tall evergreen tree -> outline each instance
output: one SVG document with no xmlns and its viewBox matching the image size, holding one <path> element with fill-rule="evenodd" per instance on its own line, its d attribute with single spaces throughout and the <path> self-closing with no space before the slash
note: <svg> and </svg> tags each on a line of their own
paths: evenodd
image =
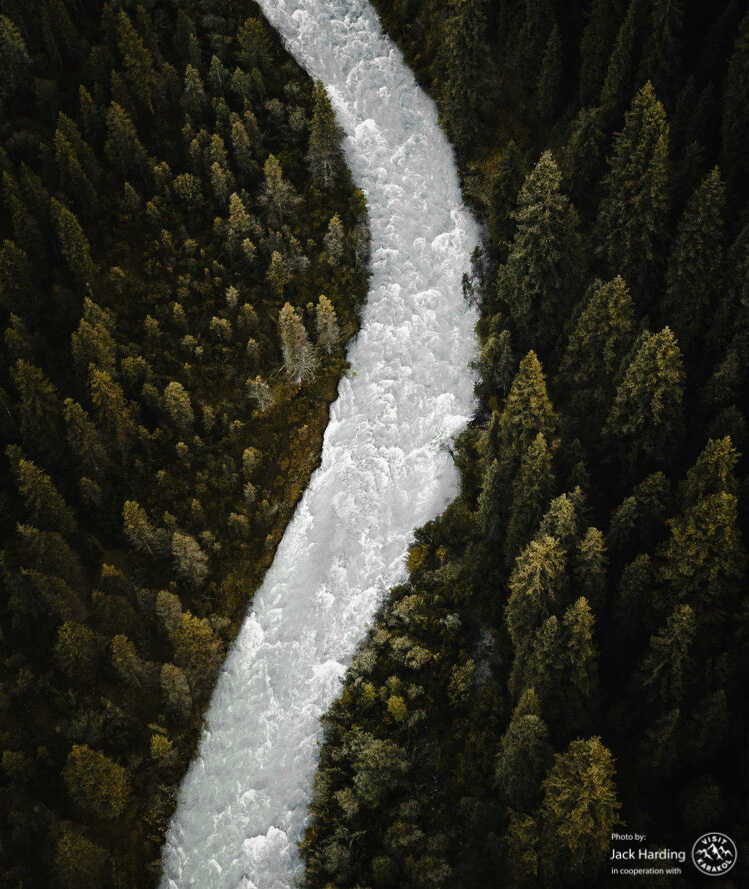
<svg viewBox="0 0 749 889">
<path fill-rule="evenodd" d="M 487 52 L 486 35 L 487 22 L 486 13 L 488 5 L 487 0 L 449 0 L 449 11 L 446 22 L 443 48 L 441 98 L 440 106 L 444 125 L 459 151 L 465 151 L 475 139 L 479 128 L 479 115 L 482 105 L 481 85 L 484 79 L 485 61 Z"/>
<path fill-rule="evenodd" d="M 593 0 L 590 8 L 580 44 L 579 91 L 579 102 L 581 106 L 592 106 L 598 104 L 613 44 L 624 13 L 624 0 Z"/>
<path fill-rule="evenodd" d="M 31 68 L 31 59 L 24 38 L 15 23 L 5 15 L 0 15 L 0 108 L 10 99 L 18 95 L 27 86 Z"/>
<path fill-rule="evenodd" d="M 563 82 L 563 62 L 561 37 L 558 26 L 554 25 L 546 44 L 537 79 L 535 101 L 536 111 L 541 121 L 547 122 L 551 121 L 558 109 L 560 101 Z"/>
<path fill-rule="evenodd" d="M 605 120 L 613 125 L 623 112 L 636 85 L 635 74 L 638 64 L 638 50 L 641 44 L 641 35 L 642 25 L 645 20 L 648 0 L 630 0 L 626 14 L 618 30 L 606 69 L 606 73 L 601 90 L 599 103 Z"/>
<path fill-rule="evenodd" d="M 682 350 L 689 354 L 704 335 L 704 329 L 714 313 L 718 296 L 722 288 L 721 273 L 723 260 L 725 196 L 725 187 L 717 166 L 705 177 L 688 202 L 680 221 L 669 260 L 666 275 L 667 288 L 664 309 L 669 324 L 672 324 Z"/>
<path fill-rule="evenodd" d="M 549 739 L 548 728 L 543 719 L 537 697 L 533 689 L 529 688 L 522 695 L 514 710 L 509 724 L 500 742 L 495 767 L 495 780 L 503 802 L 515 811 L 533 812 L 539 801 L 541 782 L 552 761 L 553 752 Z"/>
<path fill-rule="evenodd" d="M 624 130 L 616 135 L 612 154 L 608 161 L 609 171 L 603 183 L 604 195 L 600 205 L 597 223 L 601 256 L 611 274 L 621 274 L 631 287 L 638 305 L 646 305 L 658 280 L 659 255 L 668 219 L 669 205 L 669 165 L 668 128 L 665 112 L 648 82 L 638 93 L 626 115 Z"/>
<path fill-rule="evenodd" d="M 512 504 L 509 515 L 504 545 L 505 565 L 510 567 L 523 546 L 530 540 L 542 517 L 546 506 L 553 492 L 554 482 L 550 452 L 545 437 L 540 432 L 524 454 L 512 486 Z"/>
<path fill-rule="evenodd" d="M 681 35 L 685 10 L 683 0 L 652 0 L 648 34 L 639 73 L 640 82 L 651 81 L 659 97 L 669 108 L 673 108 L 682 71 L 682 56 L 684 49 Z"/>
<path fill-rule="evenodd" d="M 499 421 L 498 432 L 498 447 L 502 460 L 513 472 L 533 441 L 540 432 L 548 442 L 552 442 L 556 434 L 558 419 L 548 394 L 545 378 L 541 365 L 535 352 L 531 351 L 521 361 L 516 375 L 506 399 Z"/>
<path fill-rule="evenodd" d="M 749 110 L 745 99 L 749 91 L 749 10 L 741 21 L 733 50 L 723 84 L 722 95 L 721 164 L 732 194 L 747 196 L 745 161 L 746 146 L 749 142 Z"/>
<path fill-rule="evenodd" d="M 342 158 L 340 146 L 341 131 L 336 120 L 329 98 L 321 81 L 316 81 L 313 92 L 314 100 L 313 117 L 310 125 L 309 146 L 306 158 L 307 164 L 314 181 L 320 188 L 327 190 L 332 187 L 340 175 L 342 168 Z"/>
<path fill-rule="evenodd" d="M 517 227 L 507 260 L 497 273 L 497 292 L 501 305 L 506 305 L 518 333 L 522 347 L 527 348 L 533 344 L 544 354 L 551 347 L 572 304 L 579 286 L 581 256 L 577 213 L 561 190 L 561 174 L 551 152 L 546 151 L 520 189 L 516 213 Z"/>
</svg>

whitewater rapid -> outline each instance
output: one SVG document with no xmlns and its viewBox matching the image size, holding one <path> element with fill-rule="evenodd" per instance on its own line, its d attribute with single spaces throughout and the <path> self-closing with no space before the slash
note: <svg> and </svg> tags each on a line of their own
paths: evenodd
<svg viewBox="0 0 749 889">
<path fill-rule="evenodd" d="M 422 93 L 396 47 L 383 35 L 376 13 L 365 0 L 260 0 L 261 8 L 300 64 L 327 88 L 345 135 L 344 151 L 354 179 L 367 197 L 372 241 L 372 278 L 359 334 L 348 350 L 351 372 L 341 381 L 324 439 L 321 462 L 292 519 L 225 664 L 211 701 L 199 752 L 184 779 L 163 852 L 163 889 L 288 889 L 301 871 L 296 843 L 302 838 L 320 736 L 319 719 L 339 693 L 341 678 L 386 591 L 407 576 L 404 557 L 413 529 L 440 513 L 457 492 L 458 478 L 445 444 L 464 427 L 473 410 L 473 377 L 468 365 L 475 356 L 475 313 L 462 299 L 461 280 L 479 236 L 476 225 L 462 205 L 452 150 L 438 126 L 435 105 Z"/>
</svg>

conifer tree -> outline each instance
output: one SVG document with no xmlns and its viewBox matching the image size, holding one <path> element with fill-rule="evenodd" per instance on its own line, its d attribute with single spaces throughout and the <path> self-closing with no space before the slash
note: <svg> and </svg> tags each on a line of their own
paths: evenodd
<svg viewBox="0 0 749 889">
<path fill-rule="evenodd" d="M 314 104 L 312 120 L 310 126 L 309 146 L 306 159 L 312 178 L 319 188 L 329 190 L 339 177 L 342 167 L 342 158 L 340 145 L 341 131 L 336 121 L 334 112 L 327 94 L 321 81 L 316 81 L 313 91 Z"/>
<path fill-rule="evenodd" d="M 624 12 L 624 0 L 593 0 L 590 9 L 580 44 L 579 91 L 579 102 L 581 106 L 592 106 L 598 103 L 607 69 L 608 61 Z"/>
<path fill-rule="evenodd" d="M 129 800 L 131 793 L 131 785 L 125 769 L 102 753 L 87 746 L 74 744 L 63 770 L 63 778 L 73 801 L 83 809 L 104 820 L 113 820 L 119 817 Z"/>
<path fill-rule="evenodd" d="M 100 421 L 113 438 L 119 450 L 123 454 L 128 452 L 136 431 L 136 425 L 131 404 L 127 401 L 120 385 L 112 378 L 110 374 L 91 365 L 89 369 L 89 388 L 91 399 Z"/>
<path fill-rule="evenodd" d="M 146 677 L 146 668 L 135 647 L 134 643 L 123 634 L 117 634 L 112 640 L 111 644 L 112 664 L 117 674 L 124 683 L 129 686 L 141 687 Z"/>
<path fill-rule="evenodd" d="M 677 605 L 660 632 L 650 637 L 649 649 L 643 659 L 638 672 L 637 683 L 649 701 L 661 712 L 681 706 L 683 697 L 690 679 L 693 666 L 691 662 L 691 649 L 696 631 L 694 610 L 688 605 Z"/>
<path fill-rule="evenodd" d="M 93 889 L 104 889 L 111 875 L 112 865 L 109 853 L 72 829 L 72 825 L 65 825 L 56 839 L 54 857 L 52 868 L 59 885 L 64 889 L 78 889 L 83 886 Z"/>
<path fill-rule="evenodd" d="M 517 226 L 507 260 L 498 272 L 497 289 L 500 304 L 506 306 L 517 330 L 522 348 L 535 343 L 543 354 L 551 347 L 575 297 L 580 271 L 580 248 L 577 213 L 561 190 L 561 174 L 551 154 L 547 150 L 526 179 L 520 191 L 515 215 Z"/>
<path fill-rule="evenodd" d="M 207 558 L 195 538 L 185 532 L 175 531 L 172 536 L 172 552 L 175 569 L 179 577 L 187 581 L 196 587 L 201 586 L 208 574 L 209 570 Z"/>
<path fill-rule="evenodd" d="M 120 10 L 118 17 L 118 46 L 122 57 L 125 75 L 132 95 L 140 102 L 144 102 L 150 113 L 154 114 L 154 103 L 156 91 L 158 84 L 158 75 L 154 65 L 152 54 L 134 27 L 128 15 L 124 10 Z"/>
<path fill-rule="evenodd" d="M 21 430 L 27 449 L 46 454 L 55 448 L 55 443 L 60 439 L 62 408 L 55 386 L 49 381 L 40 368 L 20 358 L 9 373 L 19 395 L 19 409 Z"/>
<path fill-rule="evenodd" d="M 192 710 L 192 698 L 189 685 L 183 671 L 174 664 L 167 663 L 162 665 L 160 677 L 160 683 L 165 704 L 170 715 L 178 721 L 186 721 Z"/>
<path fill-rule="evenodd" d="M 191 430 L 194 420 L 194 414 L 189 395 L 181 383 L 172 380 L 165 388 L 163 398 L 166 411 L 172 421 L 180 431 L 186 432 Z"/>
<path fill-rule="evenodd" d="M 158 530 L 152 526 L 144 509 L 135 501 L 128 500 L 123 504 L 123 530 L 131 544 L 136 550 L 148 552 L 151 556 L 160 550 L 162 543 L 161 536 Z"/>
<path fill-rule="evenodd" d="M 184 82 L 184 88 L 181 99 L 181 105 L 187 113 L 198 118 L 202 112 L 206 100 L 204 86 L 198 70 L 189 63 L 185 69 Z"/>
<path fill-rule="evenodd" d="M 535 689 L 543 711 L 556 721 L 559 716 L 559 709 L 566 700 L 567 679 L 564 674 L 564 641 L 562 628 L 556 615 L 551 615 L 535 631 L 525 645 L 516 648 L 508 682 L 508 689 L 513 700 L 517 700 L 524 690 L 531 687 Z"/>
<path fill-rule="evenodd" d="M 630 286 L 638 304 L 645 305 L 651 296 L 649 292 L 657 279 L 658 259 L 669 211 L 669 153 L 668 128 L 665 112 L 651 84 L 647 83 L 638 93 L 626 115 L 624 129 L 616 135 L 612 154 L 608 161 L 609 171 L 603 183 L 604 195 L 599 208 L 597 226 L 601 244 L 600 253 L 611 274 L 621 274 Z"/>
<path fill-rule="evenodd" d="M 684 374 L 682 356 L 672 331 L 667 327 L 654 336 L 646 332 L 639 340 L 618 386 L 604 429 L 604 434 L 626 446 L 629 459 L 633 465 L 641 459 L 665 464 L 678 446 L 683 423 Z"/>
<path fill-rule="evenodd" d="M 640 82 L 651 80 L 657 94 L 668 107 L 673 107 L 681 73 L 683 48 L 681 38 L 684 14 L 684 0 L 652 0 L 647 42 L 645 44 L 639 74 Z"/>
<path fill-rule="evenodd" d="M 550 884 L 554 880 L 562 880 L 569 885 L 595 885 L 597 875 L 609 853 L 611 829 L 618 823 L 620 805 L 616 798 L 614 762 L 611 753 L 601 742 L 600 738 L 579 739 L 572 742 L 565 753 L 557 755 L 543 785 L 544 796 L 539 815 L 540 828 L 539 859 L 543 875 Z"/>
<path fill-rule="evenodd" d="M 740 189 L 739 194 L 746 195 L 747 189 L 744 183 L 746 146 L 749 142 L 749 110 L 747 109 L 746 96 L 749 92 L 749 10 L 741 21 L 733 50 L 723 84 L 722 97 L 721 154 L 721 166 L 724 171 L 731 190 Z"/>
<path fill-rule="evenodd" d="M 20 448 L 14 444 L 5 449 L 17 479 L 19 492 L 23 498 L 28 516 L 33 523 L 41 528 L 47 528 L 69 534 L 75 530 L 76 524 L 72 512 L 52 481 L 51 477 L 33 462 L 24 457 Z"/>
<path fill-rule="evenodd" d="M 106 114 L 106 137 L 104 145 L 105 155 L 121 175 L 142 178 L 149 166 L 147 154 L 139 138 L 132 120 L 123 107 L 115 102 L 112 102 Z"/>
<path fill-rule="evenodd" d="M 602 177 L 604 165 L 605 139 L 601 110 L 597 107 L 585 107 L 580 110 L 570 126 L 566 143 L 561 154 L 561 166 L 563 174 L 563 185 L 574 201 L 584 203 L 590 201 L 594 187 Z"/>
<path fill-rule="evenodd" d="M 512 486 L 512 506 L 510 510 L 504 544 L 505 564 L 509 568 L 524 545 L 528 542 L 539 523 L 553 491 L 554 484 L 551 457 L 545 437 L 540 432 L 525 452 Z"/>
<path fill-rule="evenodd" d="M 567 609 L 563 617 L 564 655 L 563 673 L 566 681 L 565 688 L 566 692 L 562 698 L 557 698 L 555 709 L 560 715 L 560 721 L 573 733 L 578 732 L 595 723 L 595 714 L 597 707 L 598 683 L 598 653 L 593 640 L 594 617 L 587 599 L 580 597 Z"/>
<path fill-rule="evenodd" d="M 0 15 L 0 110 L 9 99 L 18 95 L 27 85 L 31 69 L 31 61 L 26 44 L 22 35 L 15 23 L 5 15 Z"/>
<path fill-rule="evenodd" d="M 541 365 L 535 353 L 531 351 L 521 361 L 516 375 L 506 399 L 499 421 L 498 438 L 499 450 L 503 460 L 514 469 L 535 438 L 540 432 L 548 442 L 553 441 L 557 429 L 558 419 L 548 395 L 545 379 Z"/>
<path fill-rule="evenodd" d="M 266 210 L 269 222 L 273 227 L 278 228 L 294 214 L 301 201 L 292 184 L 284 178 L 281 165 L 271 153 L 264 164 L 264 181 L 259 200 Z"/>
<path fill-rule="evenodd" d="M 285 370 L 290 380 L 296 384 L 300 384 L 314 375 L 317 363 L 314 352 L 302 320 L 288 301 L 279 312 L 278 325 Z"/>
<path fill-rule="evenodd" d="M 106 469 L 107 462 L 106 453 L 100 436 L 95 426 L 82 406 L 69 397 L 64 404 L 64 416 L 67 429 L 67 439 L 71 449 L 80 462 L 84 471 L 96 477 Z"/>
<path fill-rule="evenodd" d="M 328 230 L 323 240 L 324 245 L 328 255 L 328 260 L 331 265 L 337 265 L 343 257 L 345 249 L 345 232 L 338 215 L 336 213 L 331 219 L 328 226 Z"/>
<path fill-rule="evenodd" d="M 69 268 L 78 281 L 82 283 L 89 282 L 95 273 L 95 268 L 90 251 L 90 244 L 76 216 L 56 199 L 52 198 L 50 204 L 53 217 L 62 254 Z"/>
<path fill-rule="evenodd" d="M 475 138 L 478 131 L 481 105 L 481 85 L 484 79 L 487 21 L 486 16 L 487 0 L 449 0 L 449 9 L 445 24 L 445 33 L 443 47 L 440 112 L 446 129 L 459 151 L 464 150 Z"/>
<path fill-rule="evenodd" d="M 509 581 L 509 596 L 505 610 L 505 616 L 508 632 L 516 650 L 528 644 L 534 631 L 557 610 L 565 584 L 566 555 L 558 540 L 553 537 L 546 536 L 532 540 L 518 557 Z"/>
<path fill-rule="evenodd" d="M 528 101 L 533 99 L 533 86 L 536 82 L 538 60 L 542 59 L 547 42 L 555 23 L 553 10 L 549 0 L 524 0 L 524 9 L 522 23 L 515 43 L 512 49 L 512 67 L 517 75 L 520 94 Z"/>
<path fill-rule="evenodd" d="M 336 349 L 340 341 L 340 331 L 334 307 L 325 295 L 321 295 L 316 306 L 315 322 L 318 346 L 329 356 Z"/>
<path fill-rule="evenodd" d="M 558 26 L 555 24 L 550 34 L 545 47 L 537 80 L 535 102 L 537 114 L 542 121 L 549 122 L 557 112 L 561 97 L 563 72 L 562 67 L 562 44 Z"/>
<path fill-rule="evenodd" d="M 584 422 L 602 422 L 611 399 L 613 382 L 622 362 L 632 345 L 634 335 L 635 319 L 634 307 L 625 281 L 618 276 L 608 283 L 596 282 L 584 303 L 571 334 L 561 361 L 559 372 L 572 412 Z"/>
<path fill-rule="evenodd" d="M 263 22 L 256 18 L 247 18 L 239 28 L 237 34 L 237 39 L 239 46 L 239 58 L 248 71 L 258 69 L 262 74 L 270 70 L 271 60 L 271 55 L 268 36 Z"/>
<path fill-rule="evenodd" d="M 481 380 L 476 388 L 489 404 L 491 398 L 496 400 L 505 395 L 512 382 L 516 367 L 516 361 L 512 345 L 512 338 L 509 330 L 505 329 L 496 334 L 491 333 L 481 350 L 478 365 Z"/>
<path fill-rule="evenodd" d="M 515 227 L 513 212 L 519 192 L 524 180 L 523 156 L 515 141 L 511 140 L 499 152 L 493 164 L 489 176 L 489 196 L 488 223 L 493 243 L 500 248 L 513 237 Z"/>
<path fill-rule="evenodd" d="M 723 260 L 725 189 L 719 170 L 716 166 L 703 180 L 688 202 L 680 221 L 669 260 L 666 275 L 667 288 L 664 311 L 669 323 L 673 326 L 683 352 L 690 353 L 704 333 L 704 326 L 708 324 L 715 310 L 718 295 L 721 290 L 721 269 Z"/>
<path fill-rule="evenodd" d="M 543 720 L 539 703 L 534 690 L 530 688 L 524 691 L 514 710 L 509 724 L 500 742 L 495 768 L 495 780 L 503 802 L 515 811 L 532 812 L 539 802 L 541 782 L 552 761 L 553 752 L 549 739 L 548 728 Z"/>
<path fill-rule="evenodd" d="M 594 527 L 589 527 L 578 544 L 574 555 L 573 574 L 575 582 L 575 588 L 591 605 L 596 611 L 605 604 L 606 583 L 608 560 L 605 538 L 600 530 Z"/>
<path fill-rule="evenodd" d="M 619 28 L 608 62 L 601 92 L 599 103 L 606 121 L 615 122 L 625 110 L 626 104 L 636 86 L 635 75 L 638 65 L 638 58 L 636 54 L 641 43 L 641 31 L 647 8 L 647 0 L 630 0 L 626 14 Z"/>
</svg>

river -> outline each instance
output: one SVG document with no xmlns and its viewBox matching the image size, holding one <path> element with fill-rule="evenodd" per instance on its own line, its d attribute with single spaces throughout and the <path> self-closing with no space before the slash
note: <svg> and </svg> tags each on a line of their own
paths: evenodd
<svg viewBox="0 0 749 889">
<path fill-rule="evenodd" d="M 184 779 L 163 852 L 163 889 L 289 889 L 302 870 L 297 845 L 303 832 L 320 736 L 319 719 L 339 692 L 341 678 L 387 589 L 406 578 L 405 554 L 414 529 L 440 513 L 457 492 L 458 478 L 446 446 L 473 413 L 473 375 L 468 366 L 476 354 L 476 313 L 464 302 L 460 283 L 480 234 L 462 203 L 452 149 L 439 128 L 434 104 L 421 90 L 397 49 L 382 32 L 375 10 L 365 0 L 259 0 L 265 16 L 281 34 L 290 52 L 312 77 L 324 83 L 345 133 L 344 149 L 349 169 L 368 201 L 372 246 L 371 286 L 359 334 L 347 350 L 352 371 L 341 381 L 325 435 L 321 462 L 299 504 L 226 661 L 212 697 L 198 754 Z"/>
</svg>

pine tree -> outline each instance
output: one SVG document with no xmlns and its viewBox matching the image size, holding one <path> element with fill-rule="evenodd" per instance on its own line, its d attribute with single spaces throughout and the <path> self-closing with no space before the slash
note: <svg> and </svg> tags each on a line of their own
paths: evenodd
<svg viewBox="0 0 749 889">
<path fill-rule="evenodd" d="M 241 176 L 248 177 L 256 174 L 257 168 L 253 158 L 252 142 L 246 128 L 241 119 L 237 117 L 232 124 L 231 133 L 232 151 L 236 168 Z"/>
<path fill-rule="evenodd" d="M 543 720 L 538 700 L 533 689 L 529 688 L 522 694 L 500 743 L 495 766 L 495 781 L 503 802 L 512 809 L 526 812 L 533 811 L 539 802 L 541 782 L 552 761 L 553 752 L 549 739 L 548 728 Z"/>
<path fill-rule="evenodd" d="M 611 274 L 621 274 L 631 287 L 637 304 L 645 305 L 658 276 L 658 260 L 669 212 L 669 153 L 668 128 L 664 108 L 657 99 L 651 83 L 647 83 L 638 93 L 626 115 L 624 129 L 615 136 L 612 156 L 608 159 L 609 171 L 603 183 L 604 195 L 599 208 L 597 225 L 600 241 L 599 251 Z"/>
<path fill-rule="evenodd" d="M 554 25 L 545 47 L 537 80 L 535 101 L 536 111 L 540 119 L 545 122 L 551 121 L 558 109 L 561 97 L 563 75 L 562 64 L 562 44 L 558 26 Z"/>
<path fill-rule="evenodd" d="M 719 170 L 716 166 L 703 180 L 688 202 L 680 221 L 670 256 L 666 274 L 667 287 L 664 311 L 669 323 L 673 325 L 682 350 L 689 354 L 704 335 L 704 328 L 714 313 L 718 296 L 722 288 L 721 274 L 724 238 L 725 188 Z"/>
<path fill-rule="evenodd" d="M 262 73 L 268 72 L 271 66 L 272 58 L 269 39 L 265 25 L 259 18 L 247 18 L 237 31 L 237 38 L 239 49 L 238 58 L 249 72 L 256 68 Z"/>
<path fill-rule="evenodd" d="M 190 64 L 188 64 L 185 70 L 184 81 L 184 88 L 181 99 L 181 104 L 187 114 L 192 115 L 197 119 L 202 113 L 206 100 L 204 86 L 199 71 Z"/>
<path fill-rule="evenodd" d="M 331 355 L 340 342 L 340 332 L 334 307 L 325 295 L 321 295 L 316 306 L 315 322 L 317 339 L 317 344 L 327 355 Z"/>
<path fill-rule="evenodd" d="M 120 385 L 105 371 L 99 370 L 92 365 L 89 369 L 89 388 L 91 399 L 99 419 L 107 432 L 111 435 L 121 454 L 127 453 L 129 449 L 136 432 L 136 425 L 132 404 L 127 401 Z"/>
<path fill-rule="evenodd" d="M 80 283 L 90 282 L 96 271 L 90 252 L 90 244 L 76 216 L 56 199 L 51 198 L 50 205 L 62 254 L 70 270 Z"/>
<path fill-rule="evenodd" d="M 577 213 L 561 190 L 561 174 L 551 154 L 547 150 L 527 178 L 520 191 L 515 215 L 517 227 L 507 260 L 498 272 L 497 289 L 500 304 L 506 306 L 517 330 L 521 346 L 526 348 L 533 342 L 543 354 L 551 348 L 575 298 L 580 272 L 580 248 Z"/>
<path fill-rule="evenodd" d="M 654 336 L 646 332 L 639 340 L 618 386 L 604 429 L 604 434 L 627 448 L 629 461 L 634 465 L 641 460 L 665 464 L 678 447 L 683 426 L 684 373 L 682 356 L 672 331 L 667 327 Z"/>
<path fill-rule="evenodd" d="M 293 307 L 287 302 L 280 311 L 278 321 L 278 326 L 284 363 L 284 368 L 290 380 L 297 385 L 310 378 L 314 375 L 317 363 L 313 349 L 303 322 Z"/>
<path fill-rule="evenodd" d="M 512 506 L 510 510 L 504 544 L 505 566 L 510 567 L 523 546 L 527 544 L 538 525 L 553 491 L 555 481 L 552 469 L 551 457 L 545 437 L 540 432 L 524 454 L 512 487 Z"/>
<path fill-rule="evenodd" d="M 19 408 L 21 432 L 27 449 L 41 454 L 56 453 L 56 443 L 61 438 L 62 418 L 62 407 L 55 387 L 46 377 L 40 368 L 23 360 L 18 360 L 9 373 L 19 395 Z"/>
<path fill-rule="evenodd" d="M 503 516 L 504 512 L 503 508 L 506 486 L 506 475 L 496 458 L 489 459 L 492 455 L 487 455 L 487 464 L 483 475 L 481 487 L 477 502 L 477 522 L 482 538 L 491 545 L 496 544 L 501 538 L 504 527 Z"/>
<path fill-rule="evenodd" d="M 611 400 L 614 380 L 624 358 L 632 346 L 635 324 L 634 307 L 625 281 L 619 276 L 607 283 L 596 282 L 584 303 L 571 333 L 559 367 L 559 377 L 573 414 L 585 423 L 602 422 Z"/>
<path fill-rule="evenodd" d="M 64 416 L 67 429 L 67 439 L 71 449 L 80 462 L 84 472 L 97 477 L 101 474 L 105 474 L 108 462 L 104 446 L 94 424 L 82 406 L 69 397 L 64 404 Z"/>
<path fill-rule="evenodd" d="M 345 249 L 345 231 L 338 215 L 336 213 L 330 220 L 326 234 L 323 241 L 328 256 L 328 260 L 331 265 L 335 266 L 342 260 Z"/>
<path fill-rule="evenodd" d="M 487 19 L 486 14 L 488 3 L 484 0 L 449 0 L 449 9 L 445 23 L 445 32 L 442 50 L 442 71 L 440 101 L 440 114 L 446 130 L 459 151 L 464 151 L 476 137 L 479 129 L 479 115 L 482 103 L 481 86 L 484 81 Z"/>
<path fill-rule="evenodd" d="M 342 133 L 336 121 L 334 112 L 327 94 L 321 81 L 316 81 L 313 91 L 314 107 L 310 128 L 309 147 L 306 157 L 307 164 L 315 184 L 323 190 L 329 190 L 339 177 L 342 169 L 342 157 L 340 142 Z"/>
<path fill-rule="evenodd" d="M 616 798 L 614 762 L 610 751 L 596 738 L 573 740 L 565 753 L 557 755 L 543 785 L 544 796 L 539 815 L 540 828 L 539 857 L 542 873 L 551 886 L 553 880 L 562 880 L 571 885 L 596 885 L 597 875 L 609 853 L 611 829 L 618 823 L 620 805 Z"/>
<path fill-rule="evenodd" d="M 563 176 L 563 185 L 574 201 L 584 205 L 590 202 L 594 194 L 594 188 L 602 177 L 604 168 L 605 137 L 601 112 L 599 107 L 583 107 L 579 112 L 569 127 L 567 140 L 561 154 L 561 165 Z"/>
<path fill-rule="evenodd" d="M 522 647 L 516 648 L 508 682 L 508 690 L 513 700 L 518 700 L 523 691 L 528 688 L 534 688 L 538 696 L 543 711 L 556 721 L 559 715 L 558 709 L 566 698 L 567 680 L 564 674 L 564 640 L 560 622 L 556 615 L 551 615 L 535 631 L 528 641 Z"/>
</svg>

